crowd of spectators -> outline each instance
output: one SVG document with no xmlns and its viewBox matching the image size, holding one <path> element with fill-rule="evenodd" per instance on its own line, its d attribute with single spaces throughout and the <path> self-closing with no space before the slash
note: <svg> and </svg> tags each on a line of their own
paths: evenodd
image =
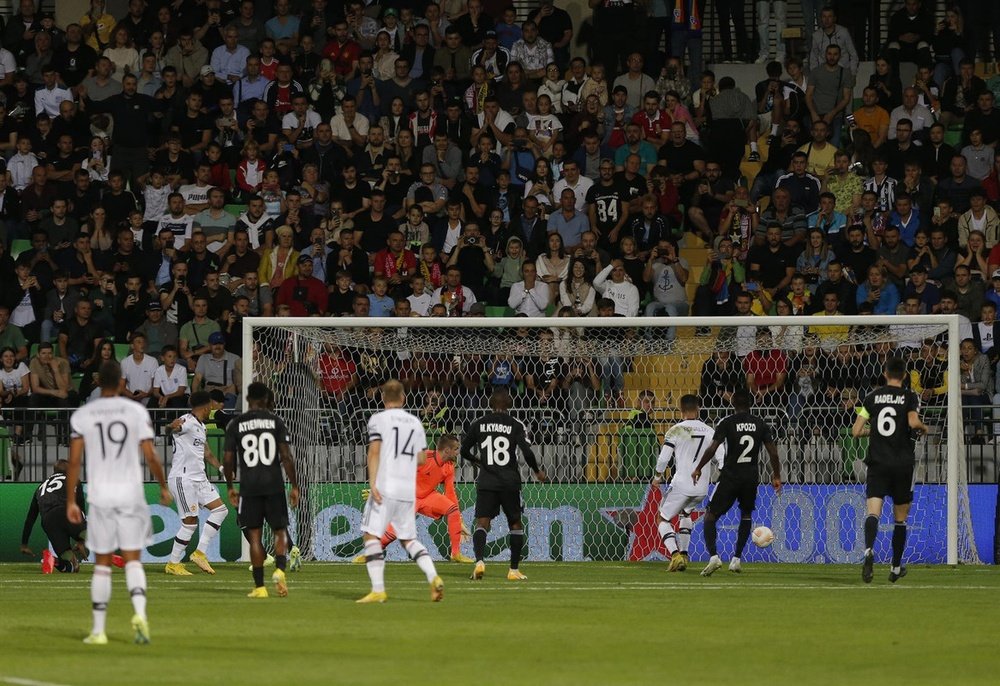
<svg viewBox="0 0 1000 686">
<path fill-rule="evenodd" d="M 123 17 L 110 16 L 100 0 L 77 22 L 59 28 L 29 0 L 22 0 L 0 37 L 0 154 L 0 342 L 4 388 L 0 405 L 71 407 L 93 392 L 95 368 L 124 344 L 127 393 L 153 407 L 183 407 L 191 390 L 218 390 L 232 407 L 239 389 L 243 316 L 475 316 L 495 306 L 522 316 L 638 316 L 680 318 L 690 314 L 815 315 L 959 312 L 974 349 L 996 363 L 995 309 L 1000 300 L 1000 160 L 994 153 L 1000 132 L 999 79 L 979 79 L 958 8 L 936 29 L 919 0 L 908 0 L 889 24 L 889 40 L 855 109 L 858 56 L 850 33 L 829 6 L 818 12 L 805 57 L 761 54 L 762 81 L 744 85 L 702 69 L 699 4 L 682 2 L 681 17 L 619 0 L 590 0 L 594 26 L 582 56 L 573 56 L 574 25 L 566 11 L 545 0 L 521 22 L 512 6 L 499 0 L 274 2 L 195 0 L 162 4 L 131 0 Z M 802 392 L 800 360 L 741 359 L 751 385 L 761 402 Z M 834 355 L 839 328 L 811 326 L 823 355 Z M 974 357 L 968 386 L 987 399 L 994 390 Z M 762 355 L 764 340 L 744 331 L 737 342 L 741 358 Z M 917 62 L 916 80 L 904 87 L 898 77 L 900 61 Z M 362 365 L 359 359 L 330 366 L 334 376 Z M 631 33 L 641 26 L 651 49 L 638 49 Z M 592 387 L 592 366 L 580 364 L 576 375 Z M 684 256 L 706 252 L 698 273 Z M 922 394 L 938 387 L 920 378 Z"/>
</svg>

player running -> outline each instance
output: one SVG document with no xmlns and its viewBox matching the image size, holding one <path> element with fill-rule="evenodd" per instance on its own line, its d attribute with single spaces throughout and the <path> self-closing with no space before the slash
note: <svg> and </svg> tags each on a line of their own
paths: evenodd
<svg viewBox="0 0 1000 686">
<path fill-rule="evenodd" d="M 668 476 L 668 469 L 673 471 L 669 489 L 660 505 L 658 531 L 671 560 L 669 567 L 670 572 L 686 570 L 689 561 L 687 550 L 691 535 L 692 522 L 691 513 L 703 503 L 708 491 L 708 480 L 697 483 L 692 481 L 691 475 L 714 436 L 714 430 L 699 419 L 700 401 L 695 395 L 684 395 L 680 401 L 682 421 L 670 428 L 666 434 L 655 468 L 655 474 L 652 484 L 657 489 Z M 675 531 L 671 521 L 679 516 L 679 529 Z M 721 463 L 722 455 L 717 455 L 716 462 Z"/>
<path fill-rule="evenodd" d="M 219 496 L 215 487 L 208 479 L 205 468 L 206 460 L 218 471 L 222 467 L 208 445 L 205 423 L 213 407 L 209 392 L 199 391 L 191 395 L 191 412 L 174 420 L 167 428 L 173 439 L 173 456 L 168 482 L 181 522 L 175 536 L 171 553 L 164 572 L 169 575 L 192 576 L 181 561 L 197 528 L 199 506 L 208 509 L 209 515 L 201 530 L 196 551 L 191 554 L 191 561 L 204 572 L 214 575 L 214 571 L 205 554 L 211 542 L 217 535 L 228 513 L 228 509 Z"/>
<path fill-rule="evenodd" d="M 454 435 L 444 434 L 438 438 L 435 450 L 426 450 L 426 462 L 417 469 L 416 478 L 416 513 L 426 516 L 434 520 L 446 517 L 451 547 L 451 562 L 470 563 L 474 561 L 463 555 L 460 549 L 463 536 L 468 534 L 463 522 L 457 494 L 454 484 L 454 465 L 458 455 L 459 441 Z M 384 551 L 397 537 L 395 531 L 390 524 L 380 541 Z M 367 558 L 364 553 L 353 559 L 353 564 L 366 564 Z M 442 483 L 444 487 L 444 493 L 437 490 Z"/>
<path fill-rule="evenodd" d="M 729 570 L 738 574 L 741 570 L 740 557 L 752 531 L 752 514 L 755 508 L 756 493 L 759 480 L 758 462 L 761 446 L 765 447 L 769 455 L 772 471 L 771 483 L 777 494 L 781 491 L 780 465 L 777 451 L 768 425 L 764 419 L 750 413 L 750 397 L 744 390 L 733 394 L 732 401 L 735 412 L 717 426 L 713 439 L 691 475 L 692 482 L 697 485 L 703 467 L 713 459 L 720 446 L 725 444 L 725 460 L 718 485 L 710 501 L 704 520 L 704 533 L 706 546 L 711 558 L 700 575 L 708 577 L 723 565 L 717 550 L 717 519 L 722 516 L 738 501 L 741 513 L 734 555 L 730 562 Z"/>
<path fill-rule="evenodd" d="M 471 578 L 475 580 L 483 579 L 485 571 L 485 555 L 487 536 L 492 520 L 503 510 L 509 526 L 510 567 L 506 579 L 517 581 L 527 579 L 519 570 L 524 542 L 522 515 L 521 481 L 517 456 L 519 452 L 538 480 L 542 482 L 546 480 L 545 472 L 539 468 L 534 454 L 526 438 L 526 432 L 522 423 L 510 415 L 511 397 L 506 388 L 495 388 L 490 398 L 490 407 L 492 411 L 473 423 L 464 436 L 461 448 L 462 457 L 478 466 L 475 512 L 476 528 L 473 534 L 473 544 L 476 563 Z"/>
<path fill-rule="evenodd" d="M 275 560 L 276 568 L 271 577 L 278 596 L 288 596 L 286 583 L 288 506 L 298 507 L 299 495 L 295 468 L 290 448 L 288 431 L 280 417 L 270 410 L 268 402 L 270 391 L 263 383 L 255 382 L 248 385 L 246 398 L 250 409 L 230 420 L 227 426 L 224 447 L 224 470 L 230 503 L 237 508 L 239 522 L 250 544 L 251 568 L 255 588 L 247 596 L 253 598 L 268 598 L 263 575 L 265 551 L 262 541 L 262 528 L 265 519 L 274 534 Z M 286 502 L 282 468 L 292 487 Z M 239 464 L 240 482 L 239 492 L 232 486 Z"/>
<path fill-rule="evenodd" d="M 885 372 L 886 384 L 870 393 L 859 410 L 852 431 L 854 437 L 869 436 L 866 485 L 867 513 L 864 526 L 865 547 L 861 578 L 866 583 L 872 582 L 874 558 L 873 549 L 878 530 L 878 520 L 882 511 L 884 497 L 891 497 L 893 502 L 894 528 L 892 538 L 892 556 L 889 580 L 892 584 L 907 574 L 907 568 L 901 564 L 907 536 L 906 522 L 913 498 L 915 456 L 912 432 L 925 433 L 929 430 L 919 417 L 920 400 L 915 393 L 902 387 L 906 372 L 906 366 L 902 358 L 894 357 L 886 361 Z M 870 422 L 876 430 L 871 431 Z"/>
<path fill-rule="evenodd" d="M 362 528 L 367 570 L 371 581 L 371 592 L 359 599 L 357 603 L 384 603 L 387 598 L 384 583 L 384 557 L 381 539 L 390 526 L 394 527 L 396 534 L 407 553 L 424 573 L 431 588 L 431 599 L 435 602 L 442 600 L 444 585 L 425 546 L 416 540 L 415 506 L 417 469 L 427 460 L 426 436 L 420 420 L 402 409 L 405 401 L 405 393 L 402 384 L 394 379 L 382 385 L 381 392 L 384 410 L 373 415 L 368 422 L 369 443 L 367 456 L 370 492 L 363 513 Z"/>
<path fill-rule="evenodd" d="M 118 396 L 122 373 L 116 363 L 108 362 L 101 366 L 98 373 L 100 397 L 75 410 L 70 419 L 71 438 L 65 490 L 69 493 L 76 493 L 79 482 L 81 460 L 86 453 L 89 503 L 88 531 L 90 548 L 96 554 L 91 586 L 93 629 L 84 642 L 91 645 L 104 645 L 109 642 L 105 632 L 107 608 L 111 595 L 111 573 L 112 553 L 120 548 L 124 562 L 125 577 L 134 612 L 131 623 L 136 643 L 150 643 L 150 634 L 146 611 L 146 577 L 140 559 L 141 550 L 151 542 L 152 524 L 144 493 L 144 478 L 141 457 L 160 486 L 160 502 L 167 506 L 172 500 L 165 482 L 163 469 L 153 449 L 153 425 L 147 410 L 137 402 Z M 75 498 L 66 500 L 66 518 L 72 524 L 82 524 L 85 518 Z"/>
<path fill-rule="evenodd" d="M 74 573 L 79 571 L 79 559 L 85 559 L 88 555 L 85 545 L 86 537 L 86 518 L 79 524 L 70 523 L 66 518 L 66 503 L 68 496 L 65 487 L 67 460 L 61 459 L 56 461 L 53 474 L 39 485 L 32 498 L 24 523 L 20 551 L 27 556 L 35 555 L 28 544 L 35 521 L 41 516 L 42 528 L 55 552 L 55 556 L 47 547 L 42 553 L 41 569 L 44 574 L 50 574 L 56 571 L 63 573 Z M 81 512 L 86 509 L 82 485 L 78 484 L 74 497 Z M 125 564 L 120 556 L 114 555 L 111 560 L 115 566 L 121 567 Z M 75 546 L 70 540 L 76 541 Z"/>
</svg>

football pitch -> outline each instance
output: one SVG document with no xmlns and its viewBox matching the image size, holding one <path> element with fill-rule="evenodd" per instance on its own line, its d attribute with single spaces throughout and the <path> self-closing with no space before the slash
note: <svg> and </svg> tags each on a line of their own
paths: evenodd
<svg viewBox="0 0 1000 686">
<path fill-rule="evenodd" d="M 877 566 L 873 584 L 862 584 L 858 566 L 746 564 L 740 576 L 723 569 L 703 579 L 697 562 L 685 573 L 667 574 L 665 563 L 525 563 L 526 583 L 507 582 L 505 563 L 490 564 L 482 582 L 469 581 L 470 566 L 442 562 L 437 567 L 447 586 L 443 603 L 432 604 L 422 575 L 411 562 L 386 565 L 387 604 L 360 606 L 353 602 L 369 590 L 365 567 L 312 563 L 289 575 L 288 598 L 246 599 L 252 581 L 245 565 L 218 564 L 216 576 L 166 577 L 160 565 L 147 565 L 151 645 L 133 645 L 129 622 L 132 612 L 121 570 L 115 570 L 107 632 L 111 644 L 94 648 L 80 643 L 90 629 L 89 565 L 76 575 L 40 575 L 37 565 L 0 564 L 0 684 L 83 686 L 115 684 L 480 684 L 529 685 L 594 684 L 997 684 L 1000 576 L 992 567 L 915 566 L 896 586 L 887 583 L 888 566 Z"/>
</svg>

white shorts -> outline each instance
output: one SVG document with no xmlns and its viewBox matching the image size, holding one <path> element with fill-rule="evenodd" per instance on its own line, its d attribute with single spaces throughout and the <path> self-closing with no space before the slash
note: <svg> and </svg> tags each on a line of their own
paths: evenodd
<svg viewBox="0 0 1000 686">
<path fill-rule="evenodd" d="M 168 487 L 174 499 L 176 509 L 181 517 L 197 516 L 199 507 L 203 507 L 210 503 L 220 499 L 218 491 L 209 481 L 187 479 L 183 477 L 170 477 L 168 481 Z"/>
<path fill-rule="evenodd" d="M 669 521 L 682 512 L 690 514 L 694 510 L 705 500 L 706 495 L 688 496 L 675 489 L 671 488 L 667 492 L 662 501 L 660 506 L 659 513 L 664 520 Z"/>
<path fill-rule="evenodd" d="M 393 527 L 397 538 L 403 540 L 411 540 L 416 539 L 415 508 L 415 502 L 398 500 L 383 496 L 382 503 L 378 505 L 372 497 L 368 498 L 363 513 L 361 532 L 378 537 L 383 536 L 389 526 Z"/>
<path fill-rule="evenodd" d="M 113 507 L 104 507 L 91 504 L 88 511 L 87 547 L 97 554 L 110 554 L 119 549 L 123 551 L 140 551 L 152 543 L 152 527 L 148 504 L 138 504 Z"/>
</svg>

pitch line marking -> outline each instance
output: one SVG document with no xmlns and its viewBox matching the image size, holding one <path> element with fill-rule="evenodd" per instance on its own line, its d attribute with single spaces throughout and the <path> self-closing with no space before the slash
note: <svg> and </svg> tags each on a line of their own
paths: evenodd
<svg viewBox="0 0 1000 686">
<path fill-rule="evenodd" d="M 65 684 L 61 684 L 53 682 L 35 680 L 9 676 L 0 675 L 0 683 L 11 684 L 17 686 L 68 686 Z"/>
</svg>

